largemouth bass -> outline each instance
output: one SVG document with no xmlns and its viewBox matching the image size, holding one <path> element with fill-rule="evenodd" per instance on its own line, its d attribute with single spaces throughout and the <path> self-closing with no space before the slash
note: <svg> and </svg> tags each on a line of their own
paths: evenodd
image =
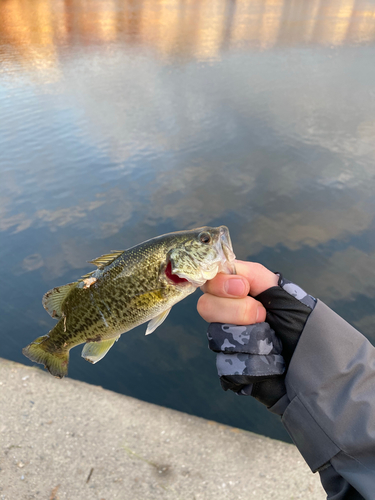
<svg viewBox="0 0 375 500">
<path fill-rule="evenodd" d="M 235 273 L 233 262 L 235 258 L 228 229 L 224 226 L 216 228 L 206 227 L 171 233 L 154 238 L 124 251 L 110 253 L 91 261 L 97 269 L 75 282 L 55 288 L 46 293 L 43 298 L 43 305 L 49 314 L 58 321 L 55 327 L 46 335 L 40 337 L 23 349 L 23 354 L 31 360 L 44 365 L 52 375 L 61 378 L 67 374 L 70 349 L 85 342 L 81 356 L 93 364 L 102 359 L 120 335 L 148 321 L 146 335 L 151 333 L 165 320 L 173 305 L 179 302 L 215 276 L 218 272 Z"/>
</svg>

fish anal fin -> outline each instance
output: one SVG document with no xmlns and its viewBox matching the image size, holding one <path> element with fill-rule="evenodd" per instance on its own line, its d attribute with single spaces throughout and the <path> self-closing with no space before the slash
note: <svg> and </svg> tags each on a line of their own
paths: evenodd
<svg viewBox="0 0 375 500">
<path fill-rule="evenodd" d="M 81 356 L 86 360 L 93 364 L 94 364 L 101 360 L 107 353 L 114 343 L 120 336 L 110 339 L 97 342 L 87 342 L 83 348 Z"/>
<path fill-rule="evenodd" d="M 105 254 L 93 260 L 89 261 L 89 263 L 96 265 L 100 270 L 111 263 L 125 251 L 123 250 L 121 251 L 113 251 L 107 254 Z"/>
<path fill-rule="evenodd" d="M 53 318 L 58 319 L 63 317 L 62 304 L 67 296 L 73 288 L 77 286 L 77 282 L 73 282 L 62 286 L 56 287 L 50 290 L 43 296 L 42 303 L 44 307 L 51 316 Z"/>
<path fill-rule="evenodd" d="M 159 327 L 165 320 L 171 310 L 171 308 L 170 308 L 155 317 L 149 322 L 146 330 L 145 335 L 148 335 L 155 331 L 157 327 Z"/>
</svg>

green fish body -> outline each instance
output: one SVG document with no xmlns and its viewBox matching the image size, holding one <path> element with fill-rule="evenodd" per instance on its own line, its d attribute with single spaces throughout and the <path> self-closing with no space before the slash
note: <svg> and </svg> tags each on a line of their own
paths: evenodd
<svg viewBox="0 0 375 500">
<path fill-rule="evenodd" d="M 173 305 L 192 293 L 219 272 L 234 273 L 234 257 L 228 229 L 224 226 L 216 228 L 205 227 L 163 235 L 152 239 L 124 251 L 108 254 L 91 261 L 97 269 L 76 282 L 52 289 L 43 296 L 43 305 L 50 315 L 59 321 L 48 335 L 40 337 L 23 349 L 23 354 L 34 362 L 43 364 L 53 376 L 61 378 L 67 374 L 70 348 L 85 343 L 81 356 L 93 363 L 102 359 L 120 335 L 144 323 L 149 322 L 146 334 L 152 333 L 165 319 Z"/>
</svg>

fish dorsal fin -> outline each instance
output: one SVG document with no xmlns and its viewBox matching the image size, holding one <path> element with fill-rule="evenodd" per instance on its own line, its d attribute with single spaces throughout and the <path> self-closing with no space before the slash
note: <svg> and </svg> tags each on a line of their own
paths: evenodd
<svg viewBox="0 0 375 500">
<path fill-rule="evenodd" d="M 170 307 L 169 309 L 168 309 L 152 319 L 148 324 L 145 335 L 148 335 L 155 331 L 157 327 L 161 325 L 164 321 L 168 315 L 171 309 Z"/>
<path fill-rule="evenodd" d="M 93 270 L 95 271 L 92 271 L 82 276 L 78 281 L 80 282 L 85 281 L 83 280 L 89 278 L 93 276 L 93 274 L 97 272 L 97 270 Z"/>
<path fill-rule="evenodd" d="M 83 348 L 81 356 L 86 360 L 93 364 L 94 364 L 101 360 L 107 353 L 114 343 L 114 342 L 118 340 L 120 336 L 110 339 L 97 342 L 87 342 Z"/>
<path fill-rule="evenodd" d="M 121 255 L 124 251 L 120 251 L 113 251 L 107 254 L 101 256 L 89 262 L 90 263 L 95 265 L 100 269 L 104 268 L 106 266 L 114 261 L 117 257 Z"/>
<path fill-rule="evenodd" d="M 63 316 L 62 305 L 63 302 L 69 293 L 73 288 L 77 286 L 77 282 L 73 282 L 62 286 L 56 287 L 49 291 L 43 296 L 42 303 L 44 307 L 51 316 L 53 318 L 58 319 Z"/>
</svg>

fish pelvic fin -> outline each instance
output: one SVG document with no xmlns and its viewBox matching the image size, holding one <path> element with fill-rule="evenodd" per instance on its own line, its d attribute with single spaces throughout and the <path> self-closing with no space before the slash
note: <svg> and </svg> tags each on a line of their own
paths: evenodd
<svg viewBox="0 0 375 500">
<path fill-rule="evenodd" d="M 69 353 L 69 349 L 50 352 L 50 338 L 47 334 L 38 338 L 27 346 L 22 350 L 23 354 L 32 361 L 41 364 L 54 376 L 61 379 L 68 373 Z"/>
<path fill-rule="evenodd" d="M 120 336 L 112 339 L 110 339 L 97 342 L 90 342 L 86 343 L 82 351 L 81 355 L 85 360 L 90 362 L 90 363 L 94 364 L 101 360 L 107 353 L 114 343 L 114 342 L 118 340 Z"/>
<path fill-rule="evenodd" d="M 146 330 L 145 335 L 149 335 L 150 334 L 158 328 L 165 320 L 171 310 L 171 308 L 170 308 L 165 311 L 164 311 L 155 317 L 149 322 Z"/>
</svg>

